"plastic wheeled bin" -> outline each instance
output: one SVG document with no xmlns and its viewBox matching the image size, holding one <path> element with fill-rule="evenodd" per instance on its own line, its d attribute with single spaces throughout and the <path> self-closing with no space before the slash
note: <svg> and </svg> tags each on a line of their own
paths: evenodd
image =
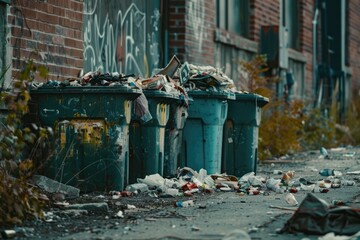
<svg viewBox="0 0 360 240">
<path fill-rule="evenodd" d="M 152 119 L 144 123 L 139 117 L 134 114 L 130 127 L 130 166 L 130 183 L 135 183 L 138 178 L 144 178 L 146 175 L 157 174 L 163 175 L 164 163 L 164 152 L 165 128 L 169 118 L 171 103 L 178 100 L 179 95 L 158 90 L 143 90 L 144 93 L 148 102 L 148 109 L 152 117 Z"/>
<path fill-rule="evenodd" d="M 86 192 L 98 190 L 122 190 L 128 181 L 128 168 L 129 126 L 131 118 L 132 101 L 141 94 L 141 90 L 122 85 L 113 86 L 43 87 L 30 90 L 32 107 L 36 109 L 36 118 L 44 126 L 52 127 L 55 133 L 53 153 L 49 161 L 45 163 L 44 175 L 63 183 L 75 186 Z"/>
<path fill-rule="evenodd" d="M 228 100 L 228 111 L 227 118 L 224 124 L 223 139 L 222 166 L 222 172 L 240 177 L 249 172 L 256 172 L 257 167 L 258 145 L 258 128 L 260 124 L 262 107 L 269 102 L 268 98 L 262 96 L 257 94 L 245 93 L 235 93 L 236 100 Z"/>
<path fill-rule="evenodd" d="M 198 171 L 202 168 L 206 169 L 209 174 L 220 173 L 221 169 L 222 138 L 223 134 L 223 127 L 227 116 L 228 100 L 235 97 L 230 92 L 220 91 L 200 91 L 191 91 L 187 93 L 193 100 L 190 105 L 188 111 L 188 115 L 183 132 L 183 142 L 182 146 L 181 165 L 186 166 Z"/>
<path fill-rule="evenodd" d="M 177 167 L 180 165 L 180 160 L 181 150 L 183 131 L 187 116 L 188 105 L 187 105 L 183 95 L 180 95 L 180 99 L 170 104 L 170 110 L 169 119 L 165 129 L 165 148 L 164 153 L 165 151 L 164 160 L 164 176 L 168 177 L 172 177 L 176 176 Z"/>
</svg>

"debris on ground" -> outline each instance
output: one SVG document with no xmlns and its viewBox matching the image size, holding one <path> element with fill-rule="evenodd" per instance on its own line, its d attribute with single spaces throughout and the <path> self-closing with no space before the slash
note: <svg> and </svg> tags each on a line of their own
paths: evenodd
<svg viewBox="0 0 360 240">
<path fill-rule="evenodd" d="M 357 210 L 350 207 L 344 206 L 331 207 L 326 201 L 317 197 L 313 193 L 309 193 L 301 203 L 298 209 L 291 218 L 290 218 L 280 232 L 294 233 L 299 232 L 307 234 L 322 235 L 332 232 L 336 234 L 347 235 L 352 235 L 357 233 L 360 228 L 360 212 Z"/>
</svg>

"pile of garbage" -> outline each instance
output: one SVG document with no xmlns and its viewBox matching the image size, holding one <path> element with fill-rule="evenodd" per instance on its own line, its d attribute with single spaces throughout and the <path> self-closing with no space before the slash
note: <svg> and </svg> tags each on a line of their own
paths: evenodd
<svg viewBox="0 0 360 240">
<path fill-rule="evenodd" d="M 188 91 L 199 90 L 224 91 L 234 91 L 235 89 L 234 81 L 221 71 L 211 66 L 197 66 L 189 63 L 190 74 L 189 72 L 189 79 L 185 85 L 185 86 Z"/>
<path fill-rule="evenodd" d="M 134 100 L 135 113 L 144 123 L 152 119 L 152 117 L 148 109 L 148 103 L 145 92 L 148 91 L 162 91 L 180 100 L 178 103 L 188 108 L 189 99 L 187 93 L 183 87 L 178 73 L 182 65 L 175 55 L 164 69 L 162 69 L 151 77 L 147 78 L 143 78 L 139 76 L 135 76 L 134 74 L 127 75 L 116 72 L 108 73 L 102 73 L 99 71 L 92 71 L 88 72 L 79 78 L 73 78 L 62 81 L 53 80 L 49 80 L 46 82 L 32 82 L 31 87 L 32 89 L 43 88 L 41 87 L 50 88 L 83 87 L 88 87 L 99 86 L 106 87 L 123 86 L 128 88 L 141 90 L 140 96 Z"/>
<path fill-rule="evenodd" d="M 51 80 L 46 81 L 48 82 L 32 82 L 31 88 L 48 87 L 65 87 L 70 86 L 75 87 L 98 86 L 115 86 L 120 85 L 132 87 L 135 87 L 135 84 L 132 84 L 133 80 L 132 79 L 136 76 L 132 75 L 127 75 L 117 73 L 119 72 L 107 73 L 102 73 L 99 71 L 91 71 L 78 78 L 70 78 L 63 81 Z"/>
<path fill-rule="evenodd" d="M 280 174 L 280 178 L 257 176 L 253 171 L 244 175 L 239 179 L 235 176 L 224 174 L 214 174 L 208 175 L 206 170 L 202 169 L 198 172 L 188 167 L 180 168 L 177 178 L 168 179 L 164 178 L 158 174 L 148 175 L 144 179 L 138 178 L 137 183 L 131 184 L 126 187 L 125 191 L 135 195 L 142 193 L 147 193 L 154 197 L 169 197 L 186 196 L 190 197 L 197 193 L 212 193 L 216 191 L 230 192 L 234 192 L 239 195 L 269 195 L 271 191 L 280 194 L 284 194 L 284 200 L 291 206 L 297 206 L 298 204 L 294 194 L 300 191 L 305 191 L 311 193 L 326 193 L 335 188 L 339 188 L 342 186 L 351 186 L 356 185 L 354 181 L 344 179 L 339 171 L 326 169 L 320 170 L 320 174 L 327 176 L 327 178 L 317 181 L 311 181 L 304 178 L 295 178 L 295 171 L 290 171 L 284 172 L 278 170 L 274 170 L 273 174 Z M 333 205 L 345 205 L 340 201 L 334 201 Z M 128 193 L 122 195 L 130 195 Z"/>
</svg>

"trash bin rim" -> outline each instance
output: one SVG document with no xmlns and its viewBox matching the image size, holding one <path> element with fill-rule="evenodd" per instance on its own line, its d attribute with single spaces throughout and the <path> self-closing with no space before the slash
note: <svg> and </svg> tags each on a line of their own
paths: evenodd
<svg viewBox="0 0 360 240">
<path fill-rule="evenodd" d="M 235 98 L 234 94 L 230 92 L 220 91 L 217 92 L 213 91 L 204 91 L 198 90 L 200 91 L 189 91 L 188 93 L 189 97 L 196 98 L 210 98 L 227 99 L 235 99 Z"/>
<path fill-rule="evenodd" d="M 258 103 L 262 105 L 263 106 L 269 103 L 269 98 L 263 96 L 258 94 L 252 93 L 235 93 L 235 99 L 231 101 L 252 101 L 256 99 Z"/>
<path fill-rule="evenodd" d="M 178 94 L 170 93 L 158 90 L 143 90 L 144 95 L 148 98 L 164 98 L 173 100 L 177 100 L 181 97 Z"/>
<path fill-rule="evenodd" d="M 45 86 L 37 88 L 30 89 L 30 94 L 52 94 L 56 93 L 67 94 L 72 94 L 77 93 L 81 94 L 85 93 L 106 94 L 111 94 L 122 93 L 135 94 L 140 95 L 142 91 L 141 89 L 133 88 L 128 87 L 128 86 L 117 85 L 115 86 L 77 86 L 55 87 L 49 87 Z"/>
</svg>

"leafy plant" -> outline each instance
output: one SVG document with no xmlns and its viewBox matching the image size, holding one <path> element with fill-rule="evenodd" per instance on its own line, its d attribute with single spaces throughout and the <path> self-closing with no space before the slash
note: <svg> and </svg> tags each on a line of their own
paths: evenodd
<svg viewBox="0 0 360 240">
<path fill-rule="evenodd" d="M 344 125 L 336 125 L 337 133 L 337 140 L 342 143 L 344 144 L 348 144 L 359 145 L 360 143 L 360 120 L 359 122 L 360 114 L 360 97 L 358 94 L 354 94 L 353 101 L 352 101 L 347 113 L 346 120 L 346 124 Z"/>
<path fill-rule="evenodd" d="M 303 112 L 304 106 L 301 101 L 294 101 L 290 104 L 285 103 L 282 99 L 278 101 L 274 102 L 267 109 L 268 112 L 263 115 L 265 115 L 260 126 L 259 133 L 259 158 L 263 159 L 275 156 L 281 156 L 286 154 L 293 153 L 301 149 L 300 139 L 301 139 L 303 132 L 303 125 L 307 118 L 306 117 Z"/>
<path fill-rule="evenodd" d="M 240 89 L 265 96 L 266 97 L 271 97 L 273 94 L 272 85 L 278 81 L 278 78 L 273 76 L 268 76 L 269 69 L 266 64 L 267 59 L 265 55 L 256 55 L 252 60 L 248 61 L 239 61 L 239 71 L 241 80 L 239 84 Z"/>
<path fill-rule="evenodd" d="M 28 180 L 34 171 L 33 160 L 26 155 L 24 149 L 34 147 L 31 152 L 37 151 L 40 142 L 46 141 L 47 137 L 47 130 L 34 126 L 38 131 L 36 133 L 31 129 L 23 124 L 23 117 L 28 111 L 28 103 L 30 99 L 29 87 L 34 78 L 35 74 L 39 74 L 40 76 L 45 78 L 47 74 L 47 69 L 43 66 L 35 64 L 32 60 L 28 60 L 26 65 L 19 75 L 17 79 L 12 82 L 12 88 L 8 90 L 1 89 L 0 96 L 0 104 L 6 107 L 6 113 L 2 118 L 0 124 L 0 184 L 0 224 L 11 224 L 20 223 L 25 219 L 34 217 L 38 218 L 42 217 L 42 208 L 44 204 L 38 191 L 28 184 Z M 5 73 L 3 74 L 0 80 L 4 80 Z"/>
<path fill-rule="evenodd" d="M 335 142 L 335 132 L 336 120 L 334 117 L 334 109 L 331 110 L 330 117 L 324 115 L 320 109 L 311 109 L 309 112 L 304 102 L 300 100 L 287 101 L 285 92 L 282 98 L 278 97 L 274 85 L 278 82 L 278 78 L 272 76 L 266 64 L 266 56 L 258 55 L 248 62 L 240 62 L 240 69 L 242 80 L 242 89 L 268 97 L 270 101 L 263 109 L 262 119 L 259 129 L 259 138 L 258 142 L 259 150 L 259 159 L 264 159 L 273 157 L 277 157 L 287 154 L 291 154 L 304 149 L 319 149 L 320 146 L 332 146 Z"/>
<path fill-rule="evenodd" d="M 301 140 L 302 148 L 307 150 L 314 149 L 320 149 L 320 147 L 332 147 L 335 143 L 335 132 L 336 134 L 335 127 L 336 123 L 332 116 L 328 117 L 323 114 L 319 108 L 315 108 L 310 110 L 306 115 L 306 120 L 304 123 L 304 127 Z"/>
</svg>

